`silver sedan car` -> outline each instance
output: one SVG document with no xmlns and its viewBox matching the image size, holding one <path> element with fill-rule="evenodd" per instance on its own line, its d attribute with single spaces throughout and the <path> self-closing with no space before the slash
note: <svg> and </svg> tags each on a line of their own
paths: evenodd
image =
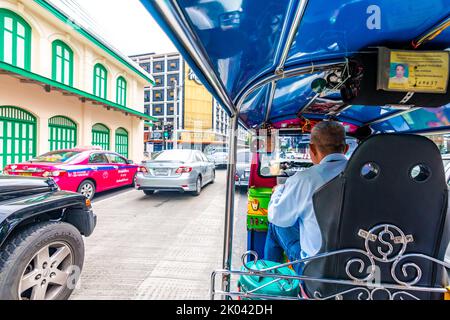
<svg viewBox="0 0 450 320">
<path fill-rule="evenodd" d="M 169 191 L 190 192 L 197 197 L 200 194 L 203 187 L 210 183 L 214 183 L 215 179 L 215 167 L 214 163 L 209 161 L 205 155 L 201 151 L 193 150 L 183 150 L 166 150 L 157 155 L 154 159 L 143 162 L 136 177 L 136 181 L 135 185 L 136 189 L 141 190 L 147 195 L 151 195 L 156 191 Z"/>
<path fill-rule="evenodd" d="M 252 158 L 252 154 L 249 150 L 245 149 L 243 150 L 239 150 L 237 153 L 237 157 L 235 182 L 235 186 L 238 188 L 248 188 L 249 184 L 249 179 L 250 175 Z"/>
</svg>

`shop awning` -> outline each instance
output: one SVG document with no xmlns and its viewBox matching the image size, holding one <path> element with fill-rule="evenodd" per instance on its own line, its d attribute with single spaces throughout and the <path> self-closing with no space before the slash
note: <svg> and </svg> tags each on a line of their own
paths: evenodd
<svg viewBox="0 0 450 320">
<path fill-rule="evenodd" d="M 0 74 L 7 74 L 17 78 L 24 82 L 33 83 L 43 87 L 47 92 L 58 91 L 66 95 L 76 97 L 83 101 L 89 101 L 93 104 L 102 106 L 109 110 L 113 110 L 120 111 L 126 115 L 134 116 L 139 118 L 142 120 L 146 120 L 150 123 L 152 123 L 159 120 L 146 114 L 105 99 L 100 98 L 94 95 L 78 89 L 63 84 L 26 70 L 18 68 L 4 62 L 0 62 Z"/>
</svg>

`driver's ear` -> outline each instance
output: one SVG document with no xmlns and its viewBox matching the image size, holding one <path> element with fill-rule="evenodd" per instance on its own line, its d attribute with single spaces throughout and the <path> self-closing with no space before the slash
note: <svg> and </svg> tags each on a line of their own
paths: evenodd
<svg viewBox="0 0 450 320">
<path fill-rule="evenodd" d="M 317 151 L 315 146 L 314 144 L 310 144 L 309 146 L 310 152 L 311 153 L 314 155 L 317 155 Z"/>
</svg>

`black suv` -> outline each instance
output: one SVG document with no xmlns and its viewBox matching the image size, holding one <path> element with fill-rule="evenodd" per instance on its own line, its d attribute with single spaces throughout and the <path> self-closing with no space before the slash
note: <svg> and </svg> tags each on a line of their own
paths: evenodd
<svg viewBox="0 0 450 320">
<path fill-rule="evenodd" d="M 82 236 L 91 236 L 96 224 L 96 217 L 93 212 L 90 202 L 84 196 L 70 192 L 61 191 L 52 179 L 46 179 L 15 177 L 0 177 L 0 300 L 57 300 L 68 299 L 75 287 L 80 275 L 84 259 L 84 244 Z"/>
</svg>

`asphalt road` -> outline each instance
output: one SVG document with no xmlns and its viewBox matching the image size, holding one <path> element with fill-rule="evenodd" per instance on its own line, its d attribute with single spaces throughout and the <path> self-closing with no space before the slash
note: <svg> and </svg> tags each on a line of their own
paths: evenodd
<svg viewBox="0 0 450 320">
<path fill-rule="evenodd" d="M 208 299 L 211 271 L 221 268 L 223 249 L 223 231 L 225 200 L 225 171 L 217 171 L 216 183 L 207 186 L 199 197 L 194 197 L 189 194 L 183 194 L 164 192 L 149 196 L 129 188 L 113 191 L 99 195 L 93 203 L 94 210 L 98 217 L 98 225 L 93 235 L 85 240 L 86 252 L 85 263 L 80 282 L 72 297 L 74 299 Z M 233 264 L 239 265 L 239 257 L 246 249 L 246 212 L 247 198 L 245 193 L 236 193 L 236 210 Z"/>
</svg>

